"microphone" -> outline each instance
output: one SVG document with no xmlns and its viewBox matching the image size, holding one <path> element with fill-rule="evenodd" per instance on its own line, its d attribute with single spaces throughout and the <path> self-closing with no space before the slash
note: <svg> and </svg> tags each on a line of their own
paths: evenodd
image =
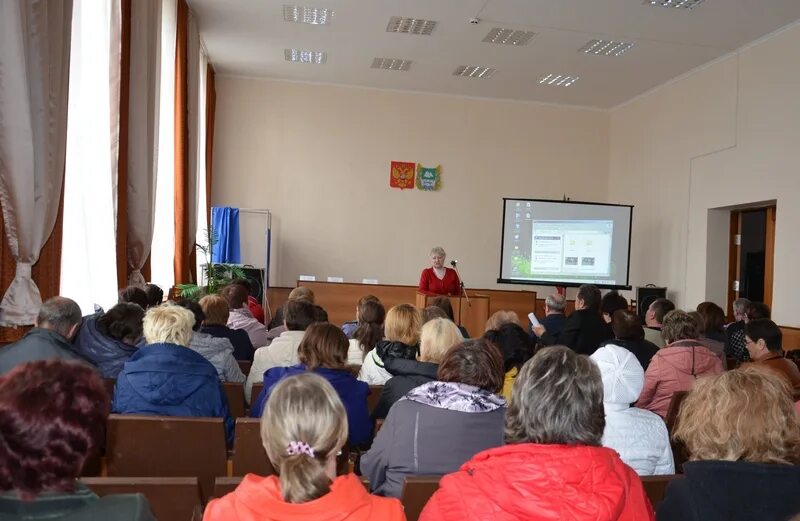
<svg viewBox="0 0 800 521">
<path fill-rule="evenodd" d="M 450 265 L 454 268 L 455 268 L 458 262 L 457 260 L 452 260 L 450 263 Z"/>
</svg>

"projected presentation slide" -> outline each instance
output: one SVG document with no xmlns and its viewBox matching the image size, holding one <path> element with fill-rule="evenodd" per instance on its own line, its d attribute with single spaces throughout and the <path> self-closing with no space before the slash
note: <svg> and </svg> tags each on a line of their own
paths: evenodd
<svg viewBox="0 0 800 521">
<path fill-rule="evenodd" d="M 628 283 L 629 242 L 632 207 L 589 203 L 516 199 L 505 199 L 504 203 L 500 282 L 537 283 L 557 285 L 572 285 L 591 283 L 607 287 L 626 287 Z"/>
</svg>

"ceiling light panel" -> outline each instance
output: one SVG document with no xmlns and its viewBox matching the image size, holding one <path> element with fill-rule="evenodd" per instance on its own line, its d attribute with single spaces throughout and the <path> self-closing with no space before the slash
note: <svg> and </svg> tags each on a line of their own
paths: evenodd
<svg viewBox="0 0 800 521">
<path fill-rule="evenodd" d="M 464 65 L 457 67 L 453 73 L 454 76 L 487 79 L 493 75 L 496 71 L 496 69 L 482 66 L 473 66 Z"/>
<path fill-rule="evenodd" d="M 629 50 L 633 45 L 633 43 L 608 40 L 593 39 L 579 49 L 579 51 L 588 54 L 611 56 L 619 56 Z"/>
<path fill-rule="evenodd" d="M 580 79 L 578 76 L 572 76 L 556 74 L 548 74 L 540 77 L 538 83 L 543 85 L 564 87 L 568 87 L 572 85 Z"/>
<path fill-rule="evenodd" d="M 327 53 L 323 51 L 314 51 L 294 49 L 285 49 L 285 60 L 288 61 L 300 63 L 323 64 L 327 62 Z"/>
<path fill-rule="evenodd" d="M 310 24 L 315 25 L 325 25 L 329 24 L 333 15 L 333 11 L 325 8 L 319 8 L 288 5 L 283 5 L 284 20 L 288 22 L 293 22 Z"/>
<path fill-rule="evenodd" d="M 392 58 L 383 58 L 375 57 L 370 68 L 400 71 L 408 71 L 412 63 L 411 60 Z"/>
<path fill-rule="evenodd" d="M 705 0 L 644 0 L 642 4 L 646 5 L 669 8 L 687 9 L 691 9 L 702 3 Z"/>
<path fill-rule="evenodd" d="M 482 42 L 510 45 L 515 45 L 519 46 L 523 45 L 527 45 L 535 34 L 534 32 L 528 31 L 501 28 L 495 27 L 489 31 L 489 32 Z"/>
<path fill-rule="evenodd" d="M 435 21 L 421 19 L 401 17 L 391 17 L 386 30 L 388 32 L 413 34 L 422 35 L 430 35 L 438 23 Z"/>
</svg>

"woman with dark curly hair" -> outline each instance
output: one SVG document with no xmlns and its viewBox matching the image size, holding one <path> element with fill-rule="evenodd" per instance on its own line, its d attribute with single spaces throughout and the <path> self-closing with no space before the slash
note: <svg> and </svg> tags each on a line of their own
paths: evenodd
<svg viewBox="0 0 800 521">
<path fill-rule="evenodd" d="M 112 495 L 99 498 L 77 479 L 88 456 L 102 443 L 106 419 L 109 413 L 109 399 L 102 381 L 93 369 L 79 363 L 50 360 L 30 362 L 19 366 L 0 379 L 0 519 L 50 520 L 54 519 L 75 520 L 92 519 L 146 521 L 153 520 L 147 501 L 142 495 Z"/>
</svg>

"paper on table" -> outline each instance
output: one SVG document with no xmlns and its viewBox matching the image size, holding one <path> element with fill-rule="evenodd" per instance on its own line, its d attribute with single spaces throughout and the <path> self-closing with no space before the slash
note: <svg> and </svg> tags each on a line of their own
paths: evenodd
<svg viewBox="0 0 800 521">
<path fill-rule="evenodd" d="M 528 314 L 528 317 L 532 327 L 537 327 L 541 325 L 534 313 L 532 312 Z"/>
</svg>

